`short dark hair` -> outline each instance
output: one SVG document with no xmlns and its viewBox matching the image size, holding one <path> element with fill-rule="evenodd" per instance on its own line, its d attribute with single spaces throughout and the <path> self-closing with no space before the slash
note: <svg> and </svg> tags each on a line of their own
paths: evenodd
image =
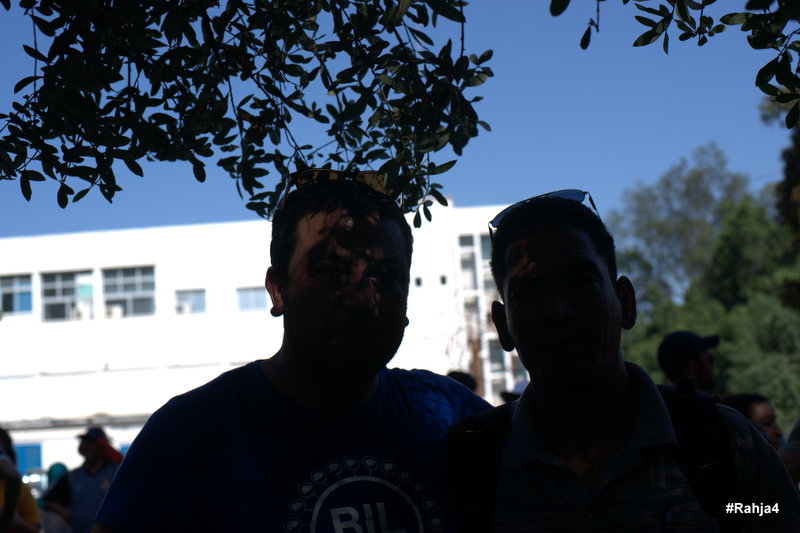
<svg viewBox="0 0 800 533">
<path fill-rule="evenodd" d="M 491 271 L 499 293 L 503 298 L 503 283 L 507 274 L 507 266 L 505 262 L 505 251 L 521 231 L 534 226 L 557 225 L 568 226 L 586 232 L 606 264 L 612 280 L 617 278 L 617 268 L 613 238 L 600 218 L 587 207 L 577 201 L 556 197 L 542 197 L 532 199 L 505 213 L 493 236 L 491 258 Z"/>
<path fill-rule="evenodd" d="M 285 202 L 275 213 L 272 220 L 272 237 L 270 245 L 270 257 L 273 268 L 282 276 L 287 274 L 289 261 L 296 246 L 296 231 L 299 221 L 306 216 L 322 212 L 328 213 L 341 208 L 346 209 L 351 215 L 358 216 L 378 213 L 381 221 L 393 220 L 397 223 L 404 237 L 406 257 L 410 266 L 413 247 L 413 238 L 410 227 L 399 205 L 395 202 L 366 185 L 348 180 L 338 180 L 305 186 L 290 193 Z"/>
<path fill-rule="evenodd" d="M 750 393 L 742 393 L 738 394 L 733 394 L 725 396 L 722 402 L 723 404 L 736 410 L 750 420 L 754 404 L 761 403 L 770 403 L 768 399 L 760 394 Z"/>
</svg>

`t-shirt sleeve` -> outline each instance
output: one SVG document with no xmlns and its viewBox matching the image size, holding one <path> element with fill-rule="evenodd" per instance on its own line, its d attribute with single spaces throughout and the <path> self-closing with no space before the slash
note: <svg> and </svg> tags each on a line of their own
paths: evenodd
<svg viewBox="0 0 800 533">
<path fill-rule="evenodd" d="M 132 444 L 120 466 L 94 520 L 120 533 L 174 531 L 194 531 L 192 510 L 197 510 L 200 500 L 200 488 L 196 482 L 197 465 L 200 461 L 200 447 L 193 444 L 199 424 L 191 411 L 186 411 L 185 403 L 180 397 L 172 400 L 152 415 Z"/>
<path fill-rule="evenodd" d="M 27 485 L 23 484 L 19 500 L 16 511 L 23 519 L 32 524 L 40 525 L 42 521 L 38 506 Z"/>
<path fill-rule="evenodd" d="M 760 432 L 740 414 L 732 409 L 720 405 L 719 409 L 730 439 L 734 466 L 737 477 L 737 501 L 732 503 L 761 506 L 752 508 L 754 512 L 738 515 L 742 520 L 743 532 L 800 532 L 800 497 L 779 457 L 772 446 Z"/>
</svg>

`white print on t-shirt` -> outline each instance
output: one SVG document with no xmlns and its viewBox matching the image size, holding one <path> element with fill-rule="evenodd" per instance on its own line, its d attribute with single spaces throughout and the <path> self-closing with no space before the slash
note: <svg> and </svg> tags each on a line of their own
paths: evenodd
<svg viewBox="0 0 800 533">
<path fill-rule="evenodd" d="M 323 469 L 313 471 L 307 480 L 298 486 L 298 498 L 291 501 L 289 507 L 290 516 L 284 523 L 284 533 L 420 533 L 440 530 L 444 525 L 435 501 L 427 495 L 425 488 L 410 471 L 400 468 L 391 460 L 380 461 L 374 457 L 357 458 L 350 456 L 340 461 L 329 461 Z"/>
</svg>

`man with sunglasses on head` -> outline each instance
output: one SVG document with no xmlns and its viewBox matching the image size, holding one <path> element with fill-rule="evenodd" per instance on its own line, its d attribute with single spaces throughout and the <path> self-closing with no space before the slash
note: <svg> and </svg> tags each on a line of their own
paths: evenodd
<svg viewBox="0 0 800 533">
<path fill-rule="evenodd" d="M 451 379 L 424 371 L 385 368 L 401 342 L 405 326 L 412 244 L 411 232 L 399 206 L 366 180 L 329 171 L 309 171 L 293 178 L 294 189 L 283 201 L 272 222 L 271 264 L 266 275 L 266 288 L 272 300 L 271 315 L 284 317 L 284 337 L 276 355 L 228 372 L 204 386 L 173 399 L 152 416 L 130 448 L 98 514 L 94 532 L 295 532 L 366 533 L 454 531 L 454 518 L 446 499 L 444 450 L 447 428 L 456 420 L 488 408 L 488 404 Z"/>
<path fill-rule="evenodd" d="M 642 368 L 623 360 L 620 347 L 622 329 L 631 329 L 636 319 L 635 293 L 629 278 L 617 275 L 613 240 L 596 212 L 581 203 L 589 196 L 584 191 L 568 190 L 537 197 L 510 206 L 491 221 L 492 271 L 502 301 L 493 302 L 492 315 L 503 349 L 516 350 L 532 381 L 517 401 L 455 425 L 450 442 L 463 531 L 497 532 L 524 531 L 800 531 L 800 499 L 773 449 L 747 421 L 732 409 L 708 403 L 690 391 L 659 390 Z M 471 485 L 469 476 L 459 476 L 458 461 L 467 455 L 480 455 L 472 461 L 484 465 L 470 476 L 480 481 Z M 707 443 L 704 435 L 690 433 L 712 429 L 719 422 L 719 443 Z M 749 507 L 750 514 L 727 515 L 724 506 L 738 503 Z M 687 412 L 690 424 L 676 413 Z M 708 451 L 709 460 L 696 460 Z"/>
</svg>

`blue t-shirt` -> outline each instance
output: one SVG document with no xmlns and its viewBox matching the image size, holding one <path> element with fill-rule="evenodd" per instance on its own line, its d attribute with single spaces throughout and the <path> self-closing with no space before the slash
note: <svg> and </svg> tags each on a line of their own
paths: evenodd
<svg viewBox="0 0 800 533">
<path fill-rule="evenodd" d="M 151 417 L 129 450 L 98 513 L 96 520 L 119 532 L 191 531 L 195 532 L 368 533 L 451 531 L 454 525 L 445 495 L 446 474 L 445 441 L 448 427 L 457 420 L 488 408 L 488 404 L 455 381 L 426 371 L 389 369 L 380 372 L 378 389 L 368 402 L 347 416 L 335 417 L 301 406 L 280 393 L 255 362 L 224 374 L 206 385 L 171 400 Z"/>
</svg>

